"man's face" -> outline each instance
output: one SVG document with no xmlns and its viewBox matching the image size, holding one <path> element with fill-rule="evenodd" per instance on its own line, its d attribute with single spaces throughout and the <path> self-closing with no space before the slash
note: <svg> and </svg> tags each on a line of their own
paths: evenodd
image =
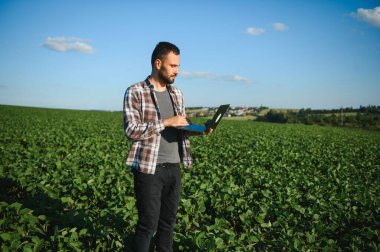
<svg viewBox="0 0 380 252">
<path fill-rule="evenodd" d="M 158 65 L 158 75 L 162 82 L 167 83 L 165 84 L 170 84 L 174 83 L 175 78 L 177 75 L 179 71 L 179 61 L 180 63 L 179 55 L 175 55 L 175 54 L 171 52 L 160 62 L 162 63 Z"/>
</svg>

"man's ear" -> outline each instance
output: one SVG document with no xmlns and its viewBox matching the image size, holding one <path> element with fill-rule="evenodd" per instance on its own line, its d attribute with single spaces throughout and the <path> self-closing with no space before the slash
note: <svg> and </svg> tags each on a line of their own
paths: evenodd
<svg viewBox="0 0 380 252">
<path fill-rule="evenodd" d="M 162 61 L 160 59 L 156 59 L 154 63 L 156 69 L 159 70 L 160 70 L 160 69 L 162 65 Z"/>
</svg>

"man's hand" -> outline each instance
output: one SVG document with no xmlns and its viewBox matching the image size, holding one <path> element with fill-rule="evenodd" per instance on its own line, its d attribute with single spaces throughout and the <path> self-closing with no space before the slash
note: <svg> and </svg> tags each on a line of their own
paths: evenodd
<svg viewBox="0 0 380 252">
<path fill-rule="evenodd" d="M 178 127 L 190 125 L 189 124 L 186 118 L 187 117 L 181 116 L 175 116 L 173 117 L 172 117 L 164 119 L 164 126 L 167 127 Z"/>
<path fill-rule="evenodd" d="M 211 128 L 207 128 L 205 132 L 203 133 L 206 135 L 208 135 L 212 133 L 213 131 L 213 129 Z"/>
<path fill-rule="evenodd" d="M 187 136 L 195 136 L 210 135 L 213 131 L 213 129 L 211 128 L 207 128 L 205 132 L 195 132 L 189 131 L 187 132 Z"/>
</svg>

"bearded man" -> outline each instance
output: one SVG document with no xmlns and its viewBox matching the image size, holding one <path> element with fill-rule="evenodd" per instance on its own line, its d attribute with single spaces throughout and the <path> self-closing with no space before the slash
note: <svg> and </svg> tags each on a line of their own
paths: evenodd
<svg viewBox="0 0 380 252">
<path fill-rule="evenodd" d="M 149 251 L 150 242 L 155 233 L 155 243 L 157 251 L 173 251 L 173 235 L 181 187 L 181 172 L 179 163 L 183 163 L 185 168 L 189 168 L 193 164 L 187 132 L 177 128 L 189 125 L 186 117 L 183 96 L 181 91 L 172 85 L 179 72 L 180 60 L 180 51 L 177 46 L 168 42 L 161 42 L 156 45 L 151 57 L 152 73 L 143 81 L 132 85 L 126 90 L 124 98 L 124 124 L 125 134 L 132 143 L 126 162 L 130 167 L 134 176 L 134 188 L 138 213 L 138 220 L 135 232 L 133 251 Z M 206 133 L 211 133 L 211 128 Z"/>
</svg>

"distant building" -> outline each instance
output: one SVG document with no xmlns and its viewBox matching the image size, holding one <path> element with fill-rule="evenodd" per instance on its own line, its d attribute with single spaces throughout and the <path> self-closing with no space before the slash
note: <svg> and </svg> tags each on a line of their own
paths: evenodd
<svg viewBox="0 0 380 252">
<path fill-rule="evenodd" d="M 242 116 L 246 115 L 246 109 L 244 108 L 234 108 L 235 109 L 231 109 L 229 112 L 230 115 L 233 116 Z"/>
<path fill-rule="evenodd" d="M 202 111 L 198 112 L 196 114 L 197 117 L 204 117 L 205 115 L 206 114 Z"/>
</svg>

